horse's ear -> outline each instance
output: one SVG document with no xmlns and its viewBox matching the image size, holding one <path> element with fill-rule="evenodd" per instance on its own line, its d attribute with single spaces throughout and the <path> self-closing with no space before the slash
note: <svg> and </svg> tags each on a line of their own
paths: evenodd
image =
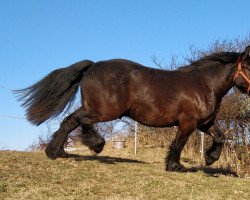
<svg viewBox="0 0 250 200">
<path fill-rule="evenodd" d="M 243 58 L 244 60 L 248 58 L 250 58 L 250 46 L 247 46 L 244 52 L 243 53 Z"/>
</svg>

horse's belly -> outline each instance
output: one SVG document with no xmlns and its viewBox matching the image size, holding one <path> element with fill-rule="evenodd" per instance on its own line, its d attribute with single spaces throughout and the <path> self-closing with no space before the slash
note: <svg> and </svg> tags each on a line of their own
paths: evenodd
<svg viewBox="0 0 250 200">
<path fill-rule="evenodd" d="M 159 127 L 163 127 L 176 125 L 178 120 L 176 116 L 173 111 L 169 110 L 168 111 L 157 109 L 150 109 L 145 106 L 143 107 L 137 106 L 139 107 L 133 108 L 130 111 L 130 117 L 139 122 L 145 125 Z"/>
</svg>

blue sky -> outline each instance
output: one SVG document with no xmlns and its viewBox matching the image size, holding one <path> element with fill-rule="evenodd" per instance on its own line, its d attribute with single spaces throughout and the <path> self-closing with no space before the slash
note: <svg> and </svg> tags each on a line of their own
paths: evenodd
<svg viewBox="0 0 250 200">
<path fill-rule="evenodd" d="M 245 37 L 250 31 L 250 1 L 246 0 L 220 0 L 200 1 L 196 0 L 184 1 L 174 0 L 170 1 L 160 0 L 108 0 L 104 1 L 98 0 L 42 0 L 38 1 L 32 0 L 1 0 L 0 5 L 0 106 L 0 149 L 24 150 L 41 134 L 46 134 L 46 127 L 42 125 L 38 127 L 32 125 L 24 119 L 14 119 L 7 116 L 15 116 L 24 118 L 24 111 L 9 89 L 17 89 L 26 87 L 34 83 L 53 70 L 60 67 L 67 66 L 79 60 L 88 59 L 95 61 L 114 58 L 126 58 L 150 66 L 154 66 L 150 56 L 155 55 L 165 59 L 164 63 L 168 63 L 171 55 L 186 56 L 189 52 L 189 46 L 192 44 L 200 48 L 205 48 L 216 39 L 230 39 L 240 36 Z"/>
</svg>

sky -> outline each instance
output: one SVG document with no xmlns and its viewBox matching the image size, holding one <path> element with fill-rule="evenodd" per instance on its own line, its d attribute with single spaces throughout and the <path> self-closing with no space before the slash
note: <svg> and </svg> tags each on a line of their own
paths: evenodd
<svg viewBox="0 0 250 200">
<path fill-rule="evenodd" d="M 47 130 L 46 125 L 34 126 L 25 119 L 25 111 L 10 90 L 24 88 L 33 84 L 55 69 L 68 66 L 80 60 L 89 59 L 95 61 L 116 58 L 123 58 L 132 60 L 147 66 L 155 67 L 152 61 L 152 55 L 164 59 L 164 63 L 169 63 L 172 54 L 182 58 L 188 55 L 190 44 L 200 48 L 207 48 L 215 39 L 232 39 L 239 36 L 244 37 L 250 33 L 250 16 L 249 12 L 250 0 L 212 0 L 208 1 L 192 0 L 186 1 L 182 0 L 107 0 L 103 1 L 99 0 L 27 0 L 23 1 L 17 0 L 0 0 L 0 149 L 9 150 L 24 150 L 37 139 L 39 135 L 46 135 Z"/>
</svg>

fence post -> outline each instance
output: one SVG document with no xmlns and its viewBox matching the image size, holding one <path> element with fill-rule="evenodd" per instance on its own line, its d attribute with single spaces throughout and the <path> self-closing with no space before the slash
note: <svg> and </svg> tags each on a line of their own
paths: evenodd
<svg viewBox="0 0 250 200">
<path fill-rule="evenodd" d="M 201 137 L 201 143 L 200 148 L 201 158 L 201 162 L 202 162 L 204 155 L 204 133 L 200 131 Z"/>
<path fill-rule="evenodd" d="M 137 153 L 137 140 L 138 126 L 138 122 L 135 121 L 135 135 L 134 148 L 134 152 L 136 156 Z"/>
</svg>

